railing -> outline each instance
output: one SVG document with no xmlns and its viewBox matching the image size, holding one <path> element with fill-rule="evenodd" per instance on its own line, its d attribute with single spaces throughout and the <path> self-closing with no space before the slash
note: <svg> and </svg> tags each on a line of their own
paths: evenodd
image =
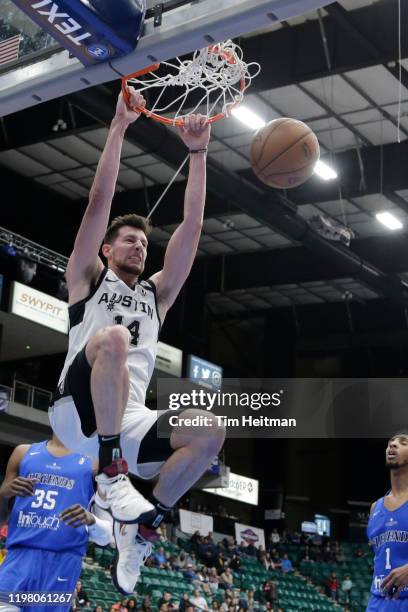
<svg viewBox="0 0 408 612">
<path fill-rule="evenodd" d="M 47 411 L 50 405 L 52 397 L 52 392 L 22 382 L 15 379 L 12 391 L 12 401 L 34 408 L 45 411 Z"/>
</svg>

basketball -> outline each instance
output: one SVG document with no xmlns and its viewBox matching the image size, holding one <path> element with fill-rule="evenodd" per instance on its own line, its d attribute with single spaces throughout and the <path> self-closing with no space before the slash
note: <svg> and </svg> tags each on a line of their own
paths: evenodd
<svg viewBox="0 0 408 612">
<path fill-rule="evenodd" d="M 252 168 L 258 178 L 268 186 L 280 189 L 287 189 L 297 187 L 306 181 L 313 173 L 315 165 L 319 158 L 320 152 L 317 138 L 309 126 L 302 122 L 291 118 L 280 118 L 271 121 L 257 132 L 252 142 L 250 155 Z"/>
</svg>

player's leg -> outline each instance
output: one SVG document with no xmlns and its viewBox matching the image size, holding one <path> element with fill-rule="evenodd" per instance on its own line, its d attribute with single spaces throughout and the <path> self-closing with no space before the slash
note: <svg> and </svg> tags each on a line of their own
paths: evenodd
<svg viewBox="0 0 408 612">
<path fill-rule="evenodd" d="M 74 593 L 77 582 L 79 580 L 82 568 L 82 556 L 72 551 L 64 551 L 60 552 L 52 551 L 41 551 L 42 554 L 35 572 L 37 579 L 36 592 L 42 592 L 52 599 L 52 607 L 34 607 L 28 612 L 36 612 L 42 610 L 51 610 L 54 612 L 69 612 L 74 602 Z"/>
<path fill-rule="evenodd" d="M 91 368 L 90 387 L 99 441 L 99 474 L 96 479 L 98 483 L 96 502 L 102 506 L 109 506 L 114 517 L 123 522 L 137 522 L 153 510 L 153 506 L 136 491 L 128 480 L 119 475 L 127 473 L 127 462 L 123 460 L 120 442 L 121 423 L 128 399 L 129 387 L 129 375 L 127 363 L 130 338 L 130 333 L 124 326 L 116 325 L 101 329 L 87 344 L 85 351 L 87 362 Z"/>
<path fill-rule="evenodd" d="M 190 419 L 205 414 L 207 425 L 203 427 L 178 427 L 173 429 L 170 438 L 170 445 L 174 452 L 165 463 L 161 469 L 159 479 L 153 491 L 154 498 L 158 500 L 160 505 L 170 508 L 181 498 L 202 475 L 212 460 L 218 453 L 222 447 L 225 439 L 225 429 L 223 425 L 219 424 L 215 417 L 201 410 L 195 409 L 188 409 L 182 412 L 183 418 Z"/>
<path fill-rule="evenodd" d="M 176 502 L 201 476 L 222 447 L 225 437 L 225 428 L 206 412 L 194 409 L 181 410 L 184 418 L 206 415 L 208 427 L 202 428 L 179 427 L 171 431 L 168 418 L 176 413 L 168 411 L 160 416 L 155 424 L 143 435 L 137 455 L 137 463 L 148 466 L 161 465 L 159 480 L 153 491 L 152 500 L 156 511 L 150 519 L 143 520 L 140 525 L 125 525 L 115 522 L 114 532 L 118 553 L 112 572 L 114 584 L 122 592 L 128 594 L 133 591 L 141 571 L 141 567 L 151 551 L 151 540 L 155 533 L 153 530 L 160 524 Z M 135 411 L 127 416 L 129 420 L 133 419 L 133 423 L 126 423 L 124 429 L 125 447 L 130 456 L 130 445 L 134 443 L 141 429 L 139 421 L 143 418 L 143 410 Z M 158 431 L 168 432 L 168 437 L 158 437 Z M 142 471 L 131 465 L 131 471 L 142 475 Z"/>
<path fill-rule="evenodd" d="M 95 430 L 98 434 L 99 456 L 98 493 L 96 497 L 96 503 L 109 510 L 115 518 L 123 522 L 137 522 L 155 508 L 135 490 L 126 476 L 127 470 L 127 463 L 122 457 L 120 437 L 121 424 L 127 401 L 129 389 L 129 380 L 127 363 L 130 334 L 124 326 L 116 325 L 102 328 L 88 342 L 84 349 L 78 353 L 69 368 L 65 378 L 64 389 L 60 392 L 62 399 L 56 401 L 50 413 L 50 420 L 55 432 L 69 449 L 81 451 L 86 448 L 86 442 L 92 442 L 93 449 L 96 441 Z M 72 397 L 71 405 L 72 417 L 65 408 L 64 401 Z"/>
<path fill-rule="evenodd" d="M 17 592 L 22 592 L 31 590 L 32 562 L 32 549 L 21 547 L 16 548 L 10 548 L 0 568 L 0 592 L 4 600 L 4 594 L 9 594 Z M 8 602 L 1 601 L 3 605 L 5 603 L 14 604 L 11 596 Z"/>
<path fill-rule="evenodd" d="M 38 591 L 37 584 L 38 573 L 41 569 L 42 550 L 23 547 L 9 548 L 5 559 L 0 568 L 0 612 L 15 612 L 21 609 L 27 612 L 32 611 L 32 606 L 27 605 L 27 601 L 24 602 L 24 606 L 19 606 L 17 601 L 22 600 L 26 593 L 34 592 Z M 36 611 L 40 610 L 39 606 Z"/>
</svg>

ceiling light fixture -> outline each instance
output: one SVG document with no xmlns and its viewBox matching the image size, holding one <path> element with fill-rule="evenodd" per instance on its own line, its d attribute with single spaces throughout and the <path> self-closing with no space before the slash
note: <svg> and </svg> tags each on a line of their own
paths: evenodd
<svg viewBox="0 0 408 612">
<path fill-rule="evenodd" d="M 242 123 L 248 127 L 255 130 L 259 129 L 265 126 L 266 122 L 254 112 L 245 106 L 240 106 L 232 109 L 231 114 L 236 118 Z"/>
<path fill-rule="evenodd" d="M 314 170 L 314 173 L 321 178 L 326 181 L 331 180 L 338 178 L 338 175 L 335 170 L 328 165 L 324 162 L 320 160 L 316 163 Z"/>
<path fill-rule="evenodd" d="M 376 219 L 389 229 L 391 230 L 395 230 L 402 229 L 403 225 L 394 215 L 389 212 L 381 212 L 376 214 Z"/>
</svg>

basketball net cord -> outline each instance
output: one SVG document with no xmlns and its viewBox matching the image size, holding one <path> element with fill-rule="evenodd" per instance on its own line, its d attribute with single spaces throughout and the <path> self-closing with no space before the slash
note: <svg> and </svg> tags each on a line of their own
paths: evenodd
<svg viewBox="0 0 408 612">
<path fill-rule="evenodd" d="M 230 40 L 194 52 L 191 59 L 183 60 L 176 58 L 175 63 L 166 61 L 125 77 L 122 84 L 135 84 L 140 92 L 149 92 L 149 98 L 156 89 L 157 96 L 151 108 L 140 110 L 147 116 L 164 123 L 183 126 L 185 117 L 198 112 L 205 115 L 210 124 L 228 116 L 233 108 L 242 102 L 244 93 L 261 69 L 257 62 L 246 63 L 243 59 L 242 49 Z M 163 97 L 168 88 L 184 88 L 183 92 L 170 101 L 163 101 Z M 156 73 L 159 67 L 168 68 L 168 74 L 163 76 Z M 169 111 L 173 117 L 161 116 Z"/>
<path fill-rule="evenodd" d="M 130 84 L 135 85 L 140 92 L 149 92 L 149 99 L 152 92 L 157 91 L 157 96 L 151 108 L 136 108 L 136 110 L 158 121 L 175 126 L 183 126 L 185 117 L 198 112 L 205 115 L 210 124 L 230 115 L 232 110 L 242 102 L 246 90 L 262 68 L 257 62 L 246 63 L 243 59 L 242 49 L 236 44 L 229 40 L 194 52 L 191 59 L 183 60 L 176 58 L 175 63 L 166 61 L 122 78 L 122 89 L 124 97 L 128 101 L 126 85 Z M 188 154 L 147 216 L 149 220 L 188 161 Z M 162 102 L 164 94 L 168 88 L 184 88 L 183 92 L 169 102 Z M 163 76 L 156 73 L 160 66 L 168 69 L 168 74 Z M 172 117 L 162 116 L 162 113 L 171 112 Z M 192 96 L 194 100 L 193 105 L 188 105 Z"/>
</svg>

